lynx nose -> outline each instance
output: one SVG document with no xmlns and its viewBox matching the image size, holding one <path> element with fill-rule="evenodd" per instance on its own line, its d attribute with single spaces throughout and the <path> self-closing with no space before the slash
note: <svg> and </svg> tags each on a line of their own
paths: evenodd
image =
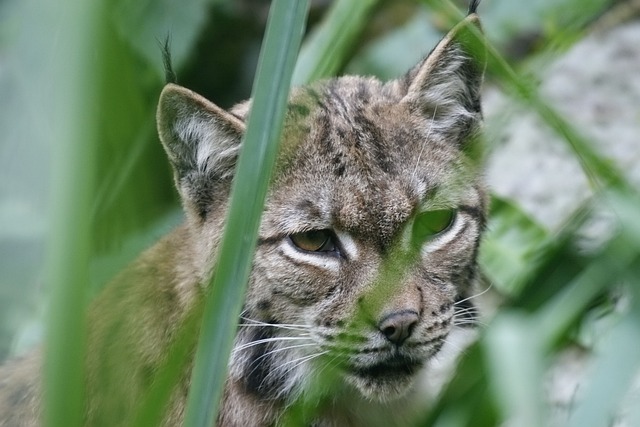
<svg viewBox="0 0 640 427">
<path fill-rule="evenodd" d="M 418 323 L 419 317 L 417 312 L 410 310 L 404 310 L 391 313 L 381 320 L 378 326 L 379 329 L 386 338 L 391 342 L 397 345 L 401 345 L 411 334 L 415 325 Z"/>
</svg>

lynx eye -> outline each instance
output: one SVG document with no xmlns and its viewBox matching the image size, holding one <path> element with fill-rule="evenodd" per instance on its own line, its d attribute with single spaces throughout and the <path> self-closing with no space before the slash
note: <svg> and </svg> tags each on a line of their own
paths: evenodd
<svg viewBox="0 0 640 427">
<path fill-rule="evenodd" d="M 447 230 L 451 225 L 455 216 L 455 210 L 451 209 L 443 209 L 441 210 L 436 210 L 420 213 L 415 219 L 413 227 L 413 237 L 415 242 L 423 242 Z"/>
<path fill-rule="evenodd" d="M 334 235 L 330 230 L 312 230 L 307 232 L 296 233 L 289 236 L 290 240 L 298 249 L 309 252 L 337 252 L 337 247 Z"/>
</svg>

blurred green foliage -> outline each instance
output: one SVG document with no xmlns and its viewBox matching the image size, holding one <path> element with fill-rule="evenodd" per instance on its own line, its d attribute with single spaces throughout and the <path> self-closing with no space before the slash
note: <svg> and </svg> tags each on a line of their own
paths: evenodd
<svg viewBox="0 0 640 427">
<path fill-rule="evenodd" d="M 53 288 L 44 258 L 52 259 L 52 243 L 64 241 L 64 212 L 59 206 L 69 189 L 50 178 L 66 151 L 79 166 L 72 175 L 92 186 L 90 198 L 72 206 L 89 219 L 89 232 L 78 226 L 79 238 L 91 247 L 88 253 L 65 254 L 70 265 L 89 258 L 87 299 L 144 248 L 182 220 L 168 164 L 155 134 L 155 106 L 163 81 L 159 42 L 169 35 L 179 83 L 226 107 L 249 97 L 267 16 L 268 2 L 245 0 L 135 1 L 97 2 L 99 25 L 87 29 L 74 22 L 73 2 L 59 8 L 37 0 L 0 0 L 0 189 L 0 359 L 20 352 L 41 339 L 43 305 L 66 291 Z M 640 226 L 640 197 L 614 165 L 595 152 L 590 141 L 538 96 L 535 75 L 547 61 L 584 36 L 586 26 L 619 2 L 612 0 L 540 0 L 524 2 L 485 0 L 479 9 L 490 48 L 487 80 L 503 88 L 513 101 L 536 113 L 570 148 L 594 186 L 595 194 L 573 213 L 559 230 L 550 230 L 535 222 L 514 202 L 495 197 L 488 231 L 480 258 L 502 306 L 483 332 L 481 340 L 466 352 L 452 381 L 419 424 L 426 426 L 496 426 L 509 418 L 516 426 L 544 426 L 550 409 L 545 405 L 541 377 L 567 347 L 586 345 L 580 334 L 607 318 L 606 334 L 585 350 L 593 353 L 593 370 L 581 400 L 572 407 L 571 426 L 604 426 L 612 418 L 640 363 L 640 269 Z M 402 74 L 430 49 L 466 8 L 466 2 L 420 0 L 341 2 L 313 1 L 308 20 L 309 32 L 294 75 L 296 83 L 343 72 L 375 75 L 387 79 Z M 586 252 L 579 245 L 579 227 L 593 216 L 593 207 L 605 205 L 616 214 L 616 231 L 599 247 Z M 61 30 L 66 27 L 85 37 L 83 50 L 71 51 Z M 150 413 L 140 412 L 140 426 L 153 418 L 154 399 L 163 400 L 161 387 L 150 399 Z M 95 150 L 85 165 L 77 151 L 90 146 Z M 82 86 L 72 66 L 84 71 L 89 86 Z M 78 114 L 72 118 L 63 114 L 69 107 Z M 640 423 L 640 411 L 634 411 L 631 419 Z M 50 222 L 56 211 L 60 222 Z M 69 134 L 74 141 L 59 140 Z M 621 310 L 619 300 L 628 301 Z"/>
</svg>

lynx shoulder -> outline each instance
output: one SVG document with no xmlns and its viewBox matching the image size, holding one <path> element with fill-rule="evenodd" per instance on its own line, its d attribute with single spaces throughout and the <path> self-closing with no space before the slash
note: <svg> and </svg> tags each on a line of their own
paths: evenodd
<svg viewBox="0 0 640 427">
<path fill-rule="evenodd" d="M 404 425 L 408 410 L 392 411 L 415 394 L 414 384 L 427 362 L 439 352 L 461 319 L 479 277 L 476 257 L 486 211 L 486 196 L 478 163 L 469 156 L 481 123 L 480 90 L 483 69 L 476 52 L 469 48 L 469 31 L 479 26 L 477 15 L 472 12 L 405 76 L 389 82 L 355 76 L 337 78 L 294 89 L 290 95 L 276 169 L 264 209 L 250 281 L 229 366 L 218 426 L 267 426 L 279 423 L 290 405 L 298 399 L 315 399 L 315 410 L 307 422 L 314 425 Z M 86 371 L 87 381 L 86 426 L 127 426 L 165 358 L 178 329 L 201 300 L 213 271 L 236 162 L 252 101 L 226 111 L 187 89 L 170 83 L 161 94 L 157 115 L 159 135 L 168 155 L 186 215 L 185 223 L 154 246 L 111 282 L 88 309 L 89 342 Z M 27 364 L 17 361 L 0 369 L 0 425 L 37 426 L 38 401 L 37 356 Z M 190 363 L 175 386 L 163 426 L 181 425 L 189 383 Z"/>
</svg>

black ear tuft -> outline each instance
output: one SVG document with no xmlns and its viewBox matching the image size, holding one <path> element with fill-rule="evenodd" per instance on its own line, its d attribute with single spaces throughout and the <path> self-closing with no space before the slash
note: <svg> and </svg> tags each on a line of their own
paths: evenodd
<svg viewBox="0 0 640 427">
<path fill-rule="evenodd" d="M 171 35 L 168 33 L 163 43 L 160 44 L 162 55 L 165 77 L 165 84 L 173 83 L 177 83 L 177 77 L 173 69 L 172 62 L 170 46 L 171 48 Z"/>
<path fill-rule="evenodd" d="M 468 13 L 469 15 L 477 13 L 477 9 L 481 0 L 472 0 L 469 6 Z"/>
</svg>

